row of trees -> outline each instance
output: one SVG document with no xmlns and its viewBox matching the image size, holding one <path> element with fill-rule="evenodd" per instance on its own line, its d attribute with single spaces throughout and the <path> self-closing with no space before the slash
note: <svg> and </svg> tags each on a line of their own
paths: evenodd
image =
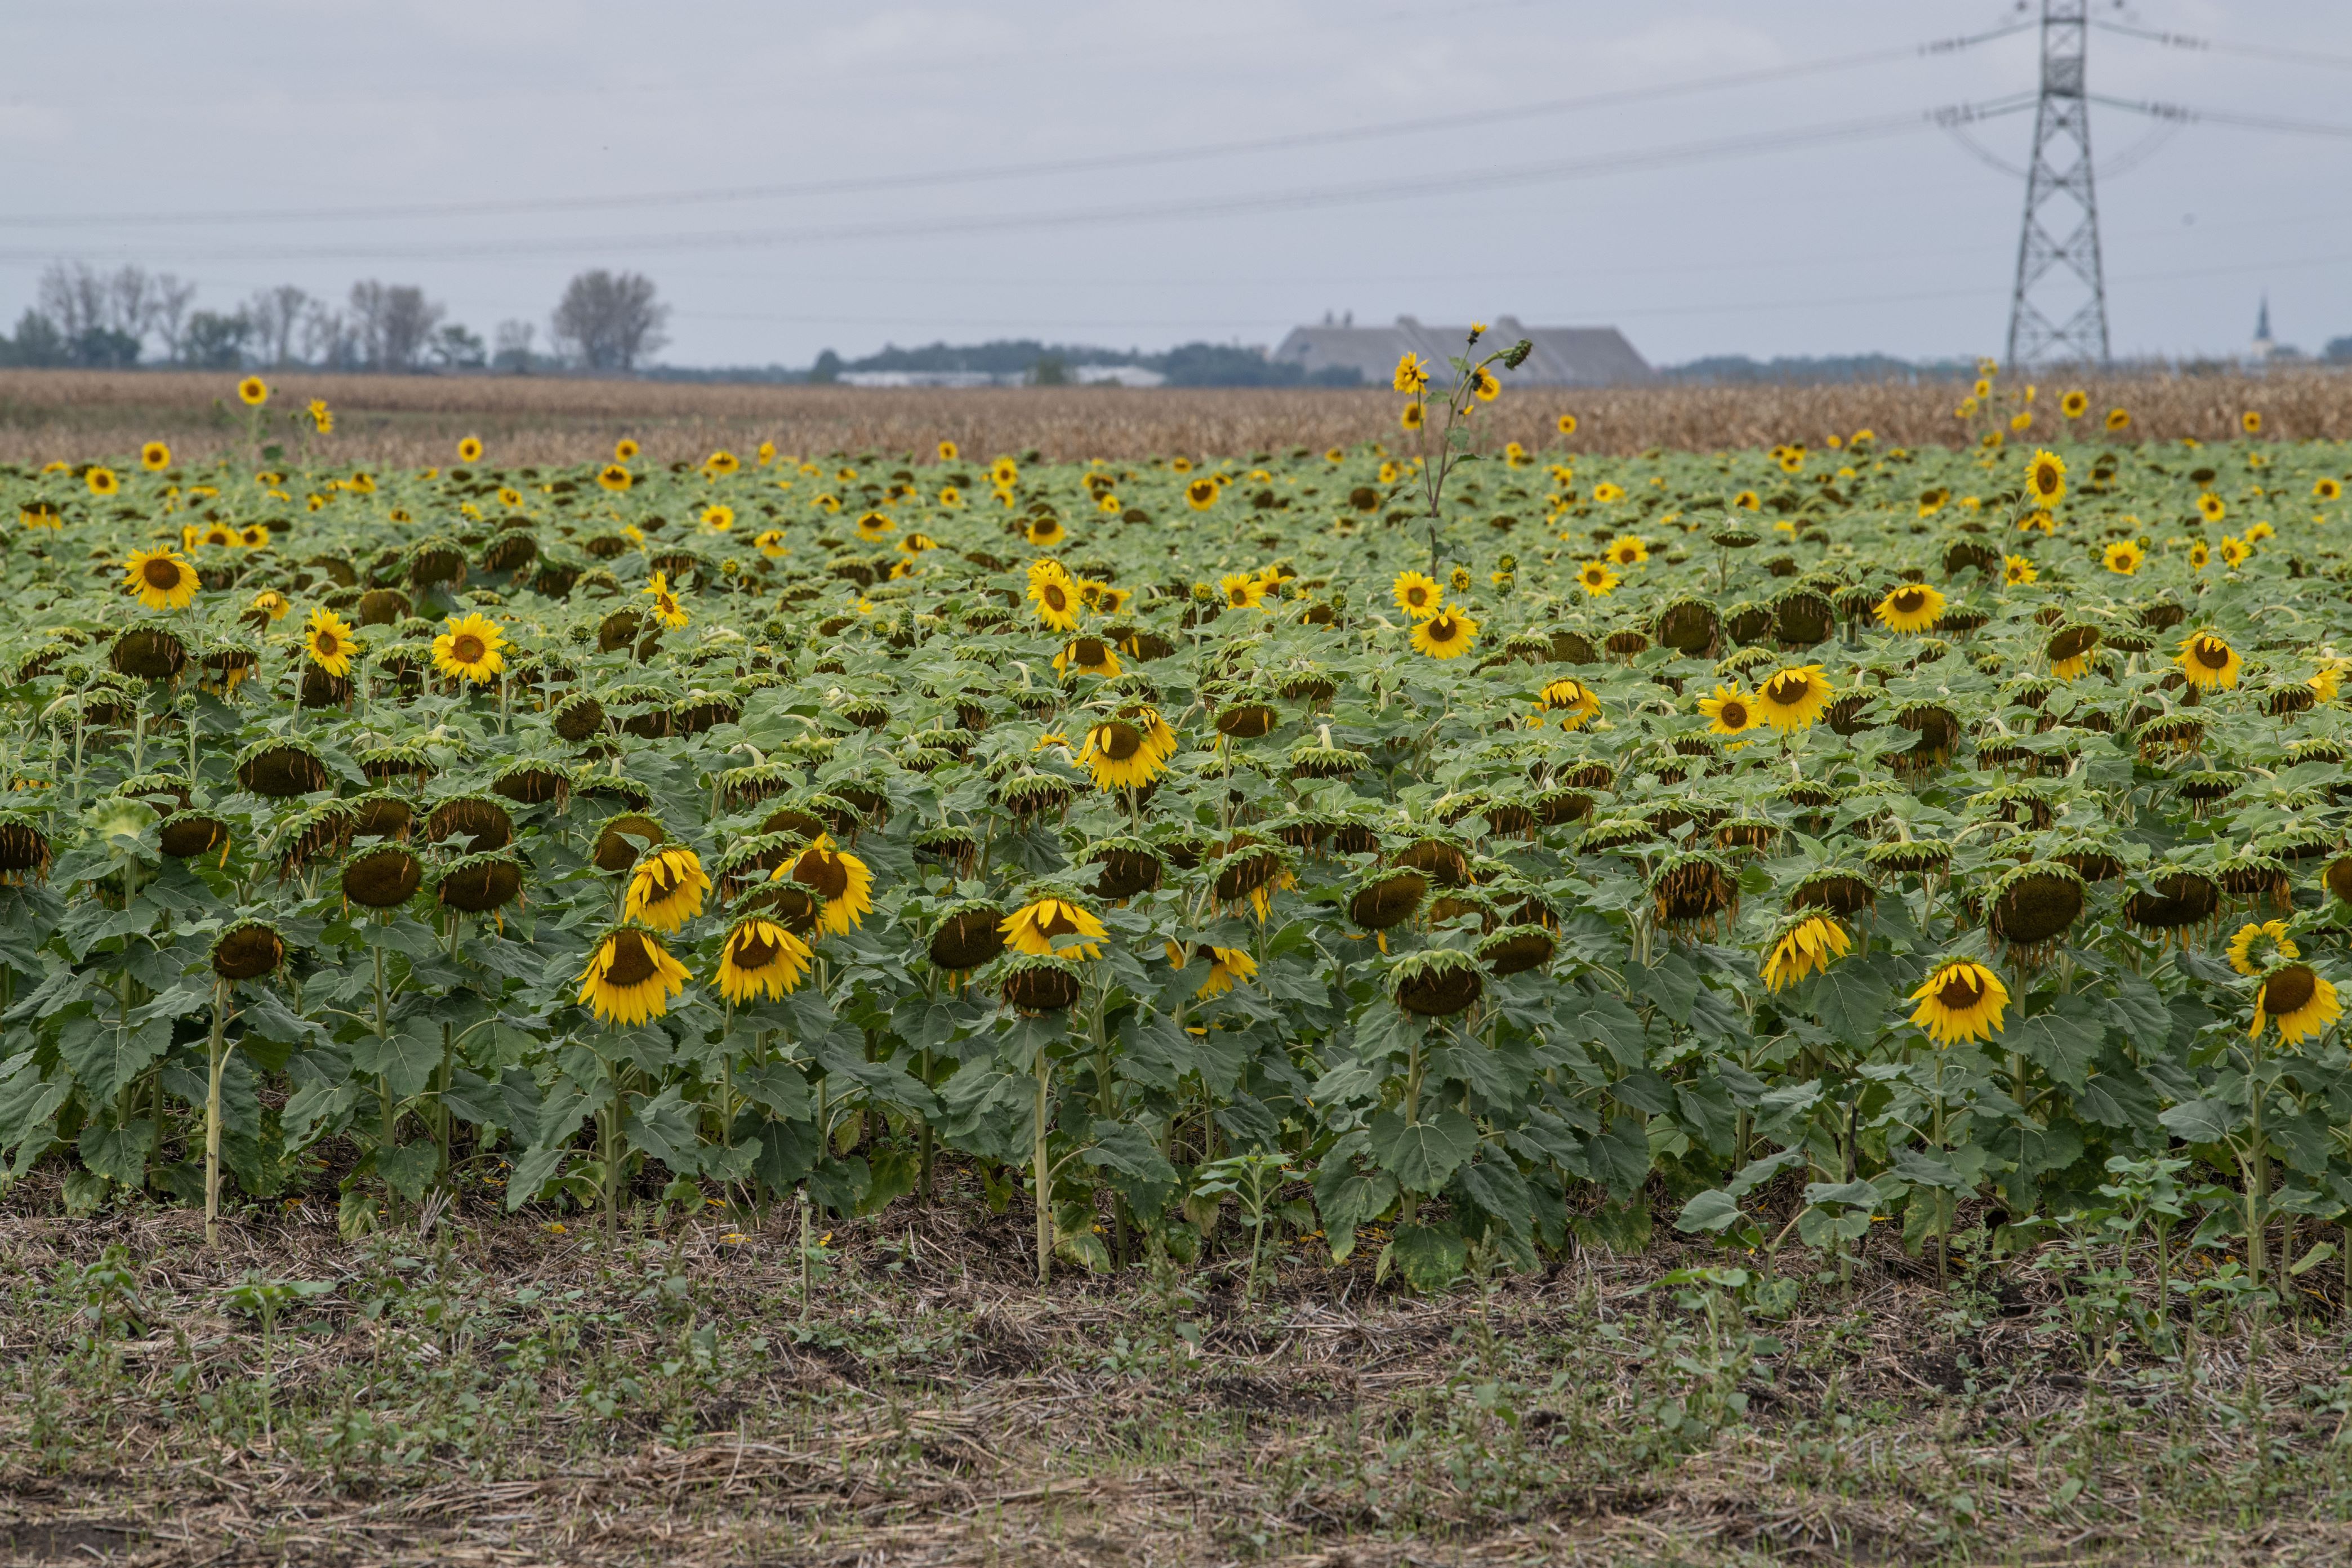
<svg viewBox="0 0 2352 1568">
<path fill-rule="evenodd" d="M 592 269 L 572 279 L 550 319 L 547 352 L 537 349 L 537 326 L 518 319 L 499 322 L 488 344 L 417 286 L 368 279 L 354 283 L 341 304 L 289 283 L 258 290 L 231 310 L 195 308 L 196 285 L 169 273 L 151 273 L 132 264 L 107 273 L 78 261 L 47 268 L 13 333 L 0 337 L 0 365 L 123 368 L 148 362 L 213 370 L 305 365 L 324 369 L 398 373 L 488 368 L 517 373 L 567 367 L 626 372 L 664 343 L 668 308 L 658 300 L 655 284 L 641 274 Z"/>
</svg>

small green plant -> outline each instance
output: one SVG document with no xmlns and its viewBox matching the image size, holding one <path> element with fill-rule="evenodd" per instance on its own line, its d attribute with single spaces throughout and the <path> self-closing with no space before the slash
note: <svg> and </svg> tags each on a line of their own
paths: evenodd
<svg viewBox="0 0 2352 1568">
<path fill-rule="evenodd" d="M 257 1271 L 248 1271 L 243 1279 L 225 1292 L 224 1302 L 231 1310 L 259 1319 L 263 1332 L 262 1412 L 266 1442 L 272 1436 L 272 1402 L 274 1370 L 274 1337 L 277 1321 L 287 1307 L 331 1294 L 335 1287 L 328 1281 L 272 1279 Z"/>
<path fill-rule="evenodd" d="M 1250 1228 L 1252 1240 L 1242 1305 L 1245 1311 L 1252 1301 L 1259 1270 L 1265 1230 L 1283 1184 L 1295 1172 L 1287 1155 L 1252 1152 L 1217 1160 L 1199 1168 L 1193 1186 L 1193 1195 L 1213 1201 L 1229 1194 L 1236 1199 L 1243 1223 Z"/>
</svg>

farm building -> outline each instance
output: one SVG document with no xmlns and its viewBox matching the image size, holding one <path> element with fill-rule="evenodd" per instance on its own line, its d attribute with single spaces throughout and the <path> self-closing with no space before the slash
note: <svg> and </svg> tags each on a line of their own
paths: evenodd
<svg viewBox="0 0 2352 1568">
<path fill-rule="evenodd" d="M 1386 384 L 1401 355 L 1411 351 L 1438 368 L 1464 351 L 1468 326 L 1425 326 L 1412 316 L 1400 316 L 1392 326 L 1359 326 L 1326 318 L 1323 324 L 1294 328 L 1272 353 L 1274 363 L 1297 364 L 1309 374 L 1335 368 L 1353 368 L 1370 384 Z M 1589 386 L 1648 383 L 1657 374 L 1615 327 L 1527 327 L 1507 315 L 1492 321 L 1481 345 L 1506 346 L 1522 337 L 1533 343 L 1532 354 L 1517 371 L 1502 373 L 1507 382 L 1524 385 Z"/>
</svg>

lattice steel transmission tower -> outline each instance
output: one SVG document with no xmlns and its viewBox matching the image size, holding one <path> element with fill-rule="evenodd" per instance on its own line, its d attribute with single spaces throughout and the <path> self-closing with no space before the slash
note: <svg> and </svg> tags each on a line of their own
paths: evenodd
<svg viewBox="0 0 2352 1568">
<path fill-rule="evenodd" d="M 2018 366 L 2059 363 L 2105 364 L 2110 357 L 2085 89 L 2086 0 L 2042 0 L 2041 81 L 2005 361 Z"/>
</svg>

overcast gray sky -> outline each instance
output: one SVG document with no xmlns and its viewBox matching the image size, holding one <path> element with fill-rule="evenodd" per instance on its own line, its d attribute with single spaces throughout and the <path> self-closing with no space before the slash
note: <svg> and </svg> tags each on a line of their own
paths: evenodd
<svg viewBox="0 0 2352 1568">
<path fill-rule="evenodd" d="M 1328 310 L 1451 321 L 1509 312 L 1539 324 L 1616 323 L 1657 363 L 1713 353 L 1970 354 L 2001 347 L 2022 186 L 1916 117 L 1937 105 L 1993 101 L 2035 85 L 2033 32 L 1923 58 L 1908 47 L 2017 22 L 2017 0 L 1272 0 L 608 3 L 604 0 L 11 1 L 0 13 L 0 320 L 14 321 L 47 260 L 135 261 L 199 281 L 198 305 L 226 309 L 258 287 L 289 280 L 340 300 L 356 277 L 418 283 L 485 337 L 501 318 L 544 321 L 566 277 L 585 265 L 644 269 L 672 305 L 672 363 L 805 363 L 820 350 L 1017 336 L 1150 348 L 1196 339 L 1263 344 Z M 2100 186 L 2115 352 L 2236 351 L 2267 287 L 2277 336 L 2311 351 L 2352 326 L 2352 139 L 2195 123 L 2147 148 L 2152 121 L 2103 107 L 2093 121 L 2101 162 L 2139 157 Z M 2334 64 L 2183 48 L 2095 31 L 2089 66 L 2095 92 L 2352 128 L 2352 5 L 2340 0 L 2090 0 L 2098 17 Z M 1466 124 L 1164 161 L 1035 169 L 1549 104 L 1600 93 L 1615 101 Z M 1979 147 L 2018 163 L 2031 134 L 2030 112 L 1976 126 Z M 1873 62 L 1691 93 L 1653 89 L 1866 55 Z M 520 205 L 663 195 L 662 203 Z"/>
</svg>

